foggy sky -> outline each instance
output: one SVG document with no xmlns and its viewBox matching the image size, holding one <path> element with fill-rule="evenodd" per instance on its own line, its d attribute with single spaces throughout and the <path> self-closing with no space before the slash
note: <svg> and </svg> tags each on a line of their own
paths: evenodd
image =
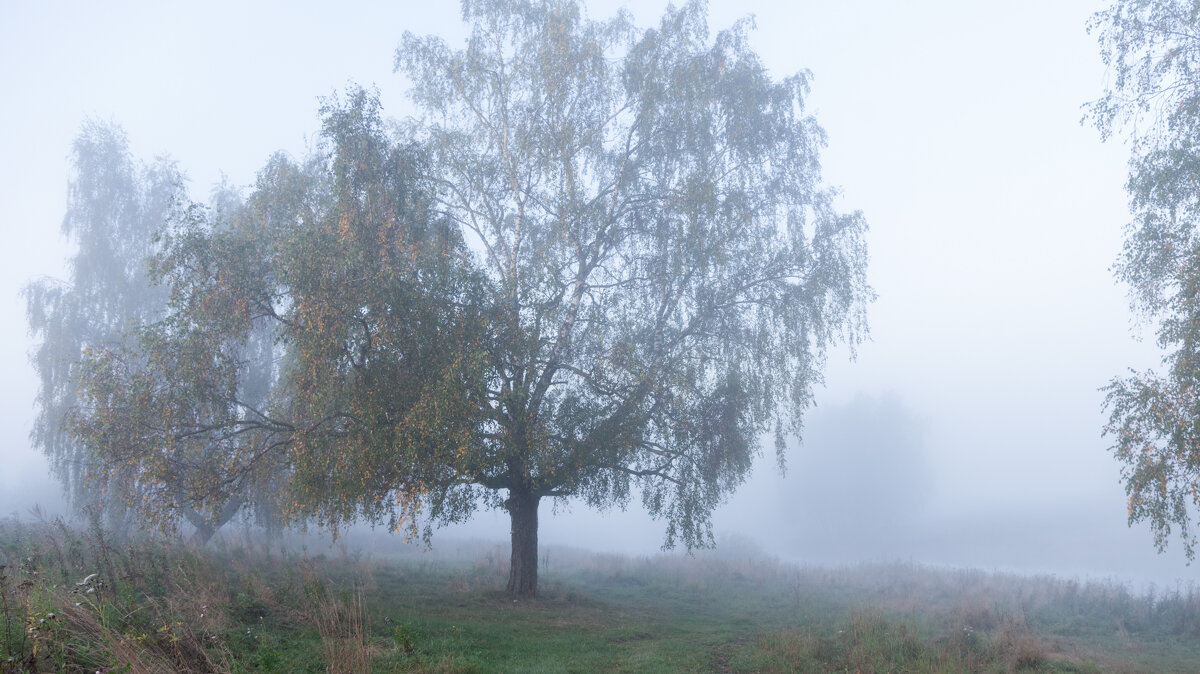
<svg viewBox="0 0 1200 674">
<path fill-rule="evenodd" d="M 717 530 L 749 534 L 766 550 L 790 559 L 829 562 L 895 558 L 993 568 L 1169 579 L 1196 577 L 1177 547 L 1158 557 L 1146 527 L 1127 529 L 1118 467 L 1105 449 L 1099 387 L 1126 370 L 1158 363 L 1152 341 L 1136 342 L 1124 288 L 1110 277 L 1128 215 L 1123 187 L 1128 148 L 1080 124 L 1083 103 L 1101 96 L 1107 76 L 1084 24 L 1104 1 L 1013 2 L 996 5 L 956 2 L 742 2 L 712 1 L 709 25 L 720 29 L 750 10 L 758 19 L 752 42 L 776 78 L 807 68 L 815 74 L 809 108 L 827 131 L 824 178 L 843 189 L 841 209 L 862 209 L 871 225 L 869 278 L 880 298 L 869 310 L 872 337 L 852 362 L 844 348 L 831 353 L 803 446 L 792 452 L 788 475 L 780 477 L 769 452 L 749 481 L 716 516 Z M 6 236 L 0 263 L 0 359 L 7 384 L 0 396 L 7 422 L 0 426 L 0 513 L 55 501 L 58 490 L 27 441 L 36 387 L 19 288 L 41 275 L 62 276 L 68 251 L 58 230 L 65 210 L 69 145 L 86 117 L 122 123 L 139 159 L 169 153 L 190 176 L 193 198 L 203 199 L 222 173 L 244 186 L 276 149 L 302 156 L 317 130 L 317 100 L 352 81 L 379 87 L 386 115 L 408 115 L 404 80 L 391 72 L 393 52 L 403 31 L 436 32 L 456 43 L 464 33 L 455 3 L 263 3 L 250 10 L 239 3 L 49 3 L 15 0 L 0 19 L 0 222 Z M 628 511 L 596 514 L 579 505 L 542 519 L 541 541 L 634 552 L 656 552 L 664 530 L 633 503 Z M 605 18 L 624 3 L 643 26 L 657 21 L 665 2 L 589 2 L 590 15 Z M 484 513 L 456 533 L 504 538 L 509 528 L 503 513 Z"/>
</svg>

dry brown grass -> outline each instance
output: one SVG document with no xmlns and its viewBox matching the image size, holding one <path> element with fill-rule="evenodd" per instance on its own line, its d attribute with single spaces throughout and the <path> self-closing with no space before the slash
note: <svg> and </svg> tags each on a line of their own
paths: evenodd
<svg viewBox="0 0 1200 674">
<path fill-rule="evenodd" d="M 353 569 L 358 577 L 351 592 L 346 596 L 341 596 L 325 583 L 319 574 L 313 561 L 306 559 L 299 564 L 309 602 L 307 622 L 316 625 L 321 636 L 327 671 L 331 674 L 369 674 L 373 657 L 372 651 L 368 644 L 369 627 L 363 594 L 364 587 L 375 587 L 376 583 L 368 565 L 356 564 Z"/>
<path fill-rule="evenodd" d="M 372 655 L 367 643 L 368 628 L 361 589 L 356 588 L 352 596 L 347 602 L 337 597 L 332 590 L 327 589 L 325 595 L 316 602 L 314 618 L 321 636 L 328 672 L 332 674 L 370 674 Z"/>
<path fill-rule="evenodd" d="M 1048 653 L 1035 633 L 1026 623 L 1023 617 L 1014 617 L 1004 621 L 999 630 L 997 641 L 997 646 L 1004 659 L 1009 671 L 1016 671 L 1039 668 L 1048 661 Z"/>
</svg>

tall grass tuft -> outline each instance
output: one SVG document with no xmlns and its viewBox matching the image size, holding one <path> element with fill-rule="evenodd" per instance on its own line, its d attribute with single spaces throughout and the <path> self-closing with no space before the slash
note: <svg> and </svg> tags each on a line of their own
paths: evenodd
<svg viewBox="0 0 1200 674">
<path fill-rule="evenodd" d="M 312 594 L 313 608 L 311 618 L 319 630 L 328 674 L 369 674 L 371 670 L 371 655 L 367 641 L 369 629 L 361 586 L 356 586 L 350 596 L 340 596 L 318 579 L 310 564 L 306 570 L 307 580 L 306 584 Z"/>
</svg>

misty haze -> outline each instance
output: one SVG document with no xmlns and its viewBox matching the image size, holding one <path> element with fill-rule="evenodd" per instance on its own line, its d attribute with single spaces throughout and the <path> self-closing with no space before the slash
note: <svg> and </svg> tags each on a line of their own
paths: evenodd
<svg viewBox="0 0 1200 674">
<path fill-rule="evenodd" d="M 1193 564 L 1200 485 L 1199 124 L 1200 0 L 1084 0 L 991 7 L 944 1 L 825 3 L 580 0 L 491 0 L 273 8 L 229 3 L 59 7 L 18 0 L 0 17 L 0 86 L 12 99 L 0 112 L 0 216 L 8 239 L 1 268 L 6 423 L 0 436 L 0 672 L 415 671 L 1200 672 L 1200 596 Z"/>
</svg>

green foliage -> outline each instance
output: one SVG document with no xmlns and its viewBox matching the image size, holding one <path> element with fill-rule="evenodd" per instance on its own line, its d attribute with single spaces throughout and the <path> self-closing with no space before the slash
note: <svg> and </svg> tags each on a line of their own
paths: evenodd
<svg viewBox="0 0 1200 674">
<path fill-rule="evenodd" d="M 1157 322 L 1158 343 L 1166 352 L 1162 373 L 1146 371 L 1113 380 L 1106 388 L 1106 406 L 1110 417 L 1104 433 L 1114 439 L 1113 454 L 1123 465 L 1130 522 L 1149 522 L 1159 549 L 1164 550 L 1175 527 L 1188 557 L 1193 558 L 1197 541 L 1192 524 L 1200 498 L 1200 399 L 1197 395 L 1200 374 L 1200 240 L 1197 236 L 1200 208 L 1200 90 L 1196 76 L 1200 69 L 1200 3 L 1193 0 L 1117 0 L 1110 9 L 1095 15 L 1090 28 L 1099 30 L 1102 57 L 1114 74 L 1107 95 L 1090 105 L 1091 117 L 1105 138 L 1128 127 L 1133 149 L 1127 186 L 1133 219 L 1127 227 L 1124 250 L 1116 266 L 1116 275 L 1130 286 L 1134 306 L 1147 321 Z"/>
<path fill-rule="evenodd" d="M 406 623 L 396 626 L 394 634 L 394 639 L 396 647 L 407 655 L 413 655 L 417 649 L 414 631 L 410 624 Z"/>
</svg>

